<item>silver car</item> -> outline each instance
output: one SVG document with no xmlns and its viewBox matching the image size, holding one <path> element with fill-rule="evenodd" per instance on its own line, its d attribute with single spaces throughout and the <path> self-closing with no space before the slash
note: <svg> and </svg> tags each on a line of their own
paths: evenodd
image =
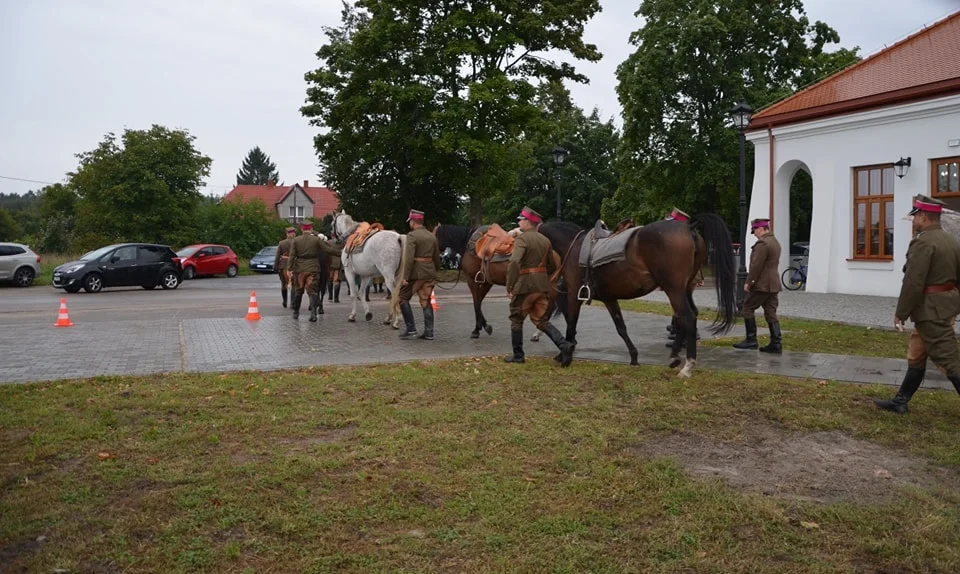
<svg viewBox="0 0 960 574">
<path fill-rule="evenodd" d="M 0 243 L 0 282 L 12 281 L 17 287 L 29 287 L 41 272 L 40 263 L 41 258 L 26 245 L 15 243 Z"/>
</svg>

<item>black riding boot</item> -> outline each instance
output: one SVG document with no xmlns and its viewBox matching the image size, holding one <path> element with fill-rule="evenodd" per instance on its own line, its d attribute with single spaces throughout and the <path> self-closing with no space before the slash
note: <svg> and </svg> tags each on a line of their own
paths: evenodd
<svg viewBox="0 0 960 574">
<path fill-rule="evenodd" d="M 560 351 L 560 365 L 563 367 L 567 367 L 572 363 L 573 353 L 573 345 L 565 339 L 565 338 L 556 327 L 551 325 L 543 332 L 550 338 Z"/>
<path fill-rule="evenodd" d="M 310 306 L 310 311 L 311 313 L 309 319 L 310 322 L 315 322 L 318 320 L 317 315 L 318 315 L 319 299 L 319 295 L 309 294 Z"/>
<path fill-rule="evenodd" d="M 334 281 L 333 283 L 332 281 L 328 283 L 327 290 L 327 300 L 329 301 L 333 301 L 334 293 Z"/>
<path fill-rule="evenodd" d="M 323 304 L 324 302 L 324 297 L 322 293 L 317 295 L 317 306 L 316 304 L 318 314 L 324 314 Z"/>
<path fill-rule="evenodd" d="M 423 309 L 424 323 L 424 332 L 419 337 L 420 339 L 429 340 L 434 340 L 434 310 L 429 305 Z"/>
<path fill-rule="evenodd" d="M 666 328 L 669 333 L 669 339 L 673 340 L 675 337 L 676 331 L 677 317 L 673 316 L 671 322 Z"/>
<path fill-rule="evenodd" d="M 335 303 L 339 303 L 339 296 L 341 288 L 341 284 L 338 282 L 333 289 L 333 300 Z"/>
<path fill-rule="evenodd" d="M 292 299 L 293 315 L 292 315 L 294 319 L 299 319 L 300 311 L 300 307 L 302 302 L 303 292 L 295 291 Z"/>
<path fill-rule="evenodd" d="M 282 306 L 287 309 L 288 303 L 288 292 L 287 288 L 282 288 Z"/>
<path fill-rule="evenodd" d="M 398 337 L 402 339 L 409 339 L 413 338 L 417 335 L 416 330 L 413 313 L 409 302 L 402 302 L 399 306 L 405 325 L 404 330 Z"/>
<path fill-rule="evenodd" d="M 522 327 L 519 329 L 511 329 L 511 336 L 513 351 L 513 355 L 505 358 L 505 362 L 512 363 L 524 363 L 525 361 L 523 346 L 523 330 Z"/>
<path fill-rule="evenodd" d="M 761 352 L 778 354 L 782 353 L 780 321 L 772 321 L 768 323 L 770 334 L 770 343 L 758 350 Z"/>
<path fill-rule="evenodd" d="M 907 412 L 907 404 L 922 383 L 925 375 L 925 368 L 919 367 L 908 367 L 905 375 L 899 390 L 895 397 L 891 400 L 873 400 L 878 407 L 899 414 L 903 414 Z M 959 383 L 954 382 L 955 386 Z M 957 391 L 960 392 L 960 386 Z"/>
<path fill-rule="evenodd" d="M 954 375 L 948 375 L 948 379 L 951 381 L 955 388 L 955 389 L 959 395 L 960 393 L 960 376 Z"/>
<path fill-rule="evenodd" d="M 744 319 L 744 323 L 746 331 L 746 338 L 742 341 L 733 345 L 734 348 L 741 349 L 758 349 L 757 334 L 757 325 L 755 317 L 748 319 Z"/>
</svg>

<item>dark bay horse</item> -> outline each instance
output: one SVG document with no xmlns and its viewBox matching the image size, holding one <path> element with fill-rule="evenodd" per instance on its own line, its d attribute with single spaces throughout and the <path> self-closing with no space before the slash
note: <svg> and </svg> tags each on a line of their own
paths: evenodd
<svg viewBox="0 0 960 574">
<path fill-rule="evenodd" d="M 658 221 L 634 231 L 626 246 L 625 259 L 590 269 L 589 273 L 591 297 L 604 303 L 629 351 L 632 365 L 637 365 L 638 351 L 629 338 L 618 301 L 643 297 L 659 287 L 665 292 L 678 319 L 678 332 L 671 349 L 671 368 L 680 366 L 679 350 L 686 346 L 686 362 L 678 376 L 689 377 L 696 362 L 696 323 L 698 310 L 693 300 L 693 292 L 699 280 L 698 275 L 707 258 L 708 248 L 712 249 L 719 312 L 710 330 L 715 334 L 729 331 L 734 324 L 736 271 L 732 241 L 729 231 L 721 218 L 713 214 L 699 214 L 690 223 L 677 221 Z M 567 324 L 566 339 L 575 345 L 578 319 L 583 301 L 577 295 L 582 292 L 583 270 L 579 264 L 580 248 L 588 232 L 569 222 L 546 222 L 538 230 L 550 240 L 554 250 L 563 255 L 562 275 L 564 286 L 557 299 L 556 314 L 564 314 Z"/>
</svg>

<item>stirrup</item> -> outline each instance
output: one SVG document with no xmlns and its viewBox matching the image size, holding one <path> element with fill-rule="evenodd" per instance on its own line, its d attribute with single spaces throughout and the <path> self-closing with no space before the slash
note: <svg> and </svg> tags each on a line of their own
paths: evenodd
<svg viewBox="0 0 960 574">
<path fill-rule="evenodd" d="M 590 287 L 585 284 L 580 287 L 578 291 L 577 296 L 578 301 L 588 301 L 592 299 Z M 586 293 L 584 296 L 584 292 Z"/>
<path fill-rule="evenodd" d="M 475 283 L 484 283 L 485 281 L 485 275 L 482 269 L 476 273 L 474 279 Z"/>
</svg>

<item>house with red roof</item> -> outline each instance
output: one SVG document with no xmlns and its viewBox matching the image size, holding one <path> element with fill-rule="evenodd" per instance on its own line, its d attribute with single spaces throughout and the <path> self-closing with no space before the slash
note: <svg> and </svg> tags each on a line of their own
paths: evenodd
<svg viewBox="0 0 960 574">
<path fill-rule="evenodd" d="M 912 237 L 912 224 L 905 218 L 917 193 L 944 200 L 951 209 L 960 210 L 960 12 L 956 12 L 859 62 L 754 114 L 745 136 L 755 147 L 755 169 L 748 218 L 771 218 L 774 232 L 784 246 L 780 269 L 791 266 L 788 244 L 790 235 L 790 182 L 801 169 L 812 177 L 813 189 L 807 291 L 893 296 L 899 293 L 906 250 Z"/>
<path fill-rule="evenodd" d="M 274 208 L 278 218 L 284 219 L 294 224 L 298 224 L 309 218 L 321 219 L 328 214 L 333 214 L 339 207 L 339 198 L 336 193 L 327 187 L 319 186 L 310 186 L 308 180 L 303 180 L 302 185 L 298 183 L 291 186 L 278 186 L 271 181 L 266 185 L 237 185 L 224 197 L 222 201 L 250 201 L 258 198 L 268 206 Z"/>
</svg>

